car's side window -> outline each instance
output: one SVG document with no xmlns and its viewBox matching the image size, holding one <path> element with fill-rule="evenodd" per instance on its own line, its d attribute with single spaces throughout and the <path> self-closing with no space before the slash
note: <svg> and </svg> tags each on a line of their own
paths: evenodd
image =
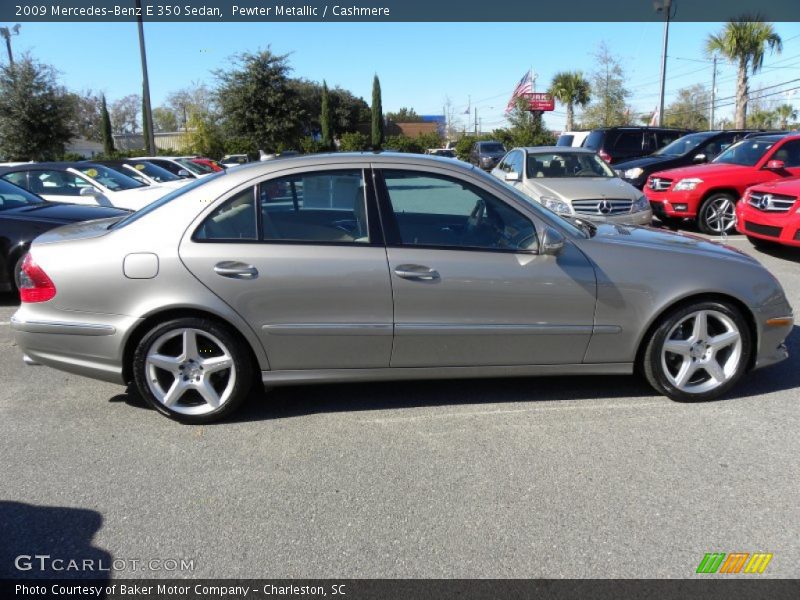
<svg viewBox="0 0 800 600">
<path fill-rule="evenodd" d="M 776 150 L 770 160 L 780 160 L 784 162 L 784 166 L 788 168 L 793 168 L 800 167 L 800 140 L 795 141 L 789 141 Z"/>
<path fill-rule="evenodd" d="M 194 240 L 213 241 L 240 241 L 245 240 L 254 241 L 258 240 L 257 229 L 257 214 L 255 208 L 255 187 L 248 187 L 225 202 L 208 216 L 194 234 Z"/>
<path fill-rule="evenodd" d="M 519 251 L 532 250 L 539 246 L 533 222 L 502 201 L 481 189 L 466 182 L 446 176 L 421 172 L 398 170 L 386 170 L 382 172 L 399 237 L 399 243 L 406 246 L 421 246 L 456 249 L 469 249 Z"/>
<path fill-rule="evenodd" d="M 622 131 L 614 144 L 614 148 L 618 151 L 627 152 L 638 152 L 642 150 L 643 144 L 643 136 L 641 131 Z"/>
<path fill-rule="evenodd" d="M 25 189 L 28 189 L 27 172 L 23 171 L 24 172 L 15 172 L 4 174 L 2 178 L 16 185 Z"/>
<path fill-rule="evenodd" d="M 511 153 L 510 158 L 509 171 L 512 171 L 522 175 L 524 171 L 524 160 L 523 155 L 521 151 L 515 151 Z"/>
<path fill-rule="evenodd" d="M 282 241 L 355 244 L 366 244 L 370 242 L 363 171 L 359 169 L 309 172 L 268 180 L 259 184 L 259 207 L 262 223 L 261 240 L 277 242 Z"/>
</svg>

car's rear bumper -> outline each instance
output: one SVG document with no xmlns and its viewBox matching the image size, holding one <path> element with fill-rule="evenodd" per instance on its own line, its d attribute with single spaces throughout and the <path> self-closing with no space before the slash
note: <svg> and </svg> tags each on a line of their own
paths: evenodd
<svg viewBox="0 0 800 600">
<path fill-rule="evenodd" d="M 11 324 L 17 344 L 29 364 L 40 364 L 84 376 L 115 383 L 123 383 L 122 352 L 127 334 L 138 322 L 136 318 L 118 315 L 75 313 L 64 311 L 57 311 L 37 305 L 23 305 L 11 318 Z"/>
<path fill-rule="evenodd" d="M 767 213 L 741 204 L 737 208 L 737 230 L 745 235 L 789 246 L 800 247 L 800 215 L 792 212 L 786 213 Z"/>
</svg>

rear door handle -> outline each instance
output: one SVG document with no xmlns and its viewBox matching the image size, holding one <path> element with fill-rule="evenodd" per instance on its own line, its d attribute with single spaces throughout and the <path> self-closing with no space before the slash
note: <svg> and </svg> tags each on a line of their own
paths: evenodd
<svg viewBox="0 0 800 600">
<path fill-rule="evenodd" d="M 412 280 L 420 280 L 431 281 L 440 279 L 439 273 L 435 270 L 423 265 L 407 264 L 397 266 L 394 270 L 395 275 L 401 278 Z"/>
<path fill-rule="evenodd" d="M 224 261 L 214 265 L 214 272 L 221 276 L 236 279 L 254 279 L 258 277 L 258 271 L 254 266 L 236 261 Z"/>
</svg>

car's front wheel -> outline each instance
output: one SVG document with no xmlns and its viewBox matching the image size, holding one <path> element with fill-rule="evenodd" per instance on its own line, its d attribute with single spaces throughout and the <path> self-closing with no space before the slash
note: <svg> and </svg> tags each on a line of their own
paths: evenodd
<svg viewBox="0 0 800 600">
<path fill-rule="evenodd" d="M 740 310 L 730 303 L 705 301 L 693 303 L 669 313 L 661 322 L 648 341 L 642 363 L 643 371 L 649 383 L 658 391 L 675 400 L 686 401 L 700 401 L 713 399 L 728 391 L 745 372 L 752 352 L 752 342 L 750 330 Z"/>
<path fill-rule="evenodd" d="M 703 201 L 697 216 L 697 224 L 699 229 L 706 234 L 715 235 L 721 235 L 735 232 L 736 216 L 735 211 L 736 201 L 730 194 L 724 193 L 716 193 L 711 195 Z"/>
<path fill-rule="evenodd" d="M 239 406 L 246 396 L 251 385 L 252 369 L 249 356 L 239 339 L 227 327 L 213 320 L 197 318 L 180 318 L 157 325 L 144 336 L 135 351 L 133 368 L 134 378 L 139 392 L 152 407 L 166 416 L 185 423 L 208 423 L 226 416 Z"/>
</svg>

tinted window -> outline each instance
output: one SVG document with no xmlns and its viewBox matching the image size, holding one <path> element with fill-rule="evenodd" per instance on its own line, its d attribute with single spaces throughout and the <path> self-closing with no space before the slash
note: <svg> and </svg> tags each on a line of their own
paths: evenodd
<svg viewBox="0 0 800 600">
<path fill-rule="evenodd" d="M 800 140 L 787 142 L 777 149 L 771 159 L 772 160 L 779 160 L 784 162 L 786 167 L 800 167 Z"/>
<path fill-rule="evenodd" d="M 397 225 L 401 243 L 410 246 L 432 246 L 446 248 L 464 248 L 494 250 L 525 250 L 538 247 L 536 233 L 531 221 L 501 201 L 480 189 L 462 181 L 443 176 L 407 171 L 383 171 L 384 177 L 394 217 Z"/>
<path fill-rule="evenodd" d="M 262 239 L 268 241 L 292 241 L 350 243 L 369 243 L 369 238 L 364 181 L 362 170 L 339 170 L 300 174 L 266 181 L 259 185 L 259 201 L 262 218 Z"/>
<path fill-rule="evenodd" d="M 149 159 L 148 161 L 176 175 L 182 170 L 182 167 L 170 161 L 163 160 L 159 159 Z"/>
<path fill-rule="evenodd" d="M 599 130 L 597 131 L 593 131 L 587 136 L 582 145 L 583 147 L 587 147 L 596 150 L 602 148 L 603 142 L 605 135 L 605 131 Z"/>
<path fill-rule="evenodd" d="M 498 143 L 482 143 L 480 150 L 483 153 L 496 154 L 501 153 L 506 151 L 502 144 Z"/>
<path fill-rule="evenodd" d="M 678 156 L 682 156 L 693 150 L 714 134 L 700 133 L 686 135 L 675 140 L 666 146 L 654 153 L 655 155 Z M 719 139 L 715 143 L 720 144 Z"/>
<path fill-rule="evenodd" d="M 23 171 L 19 172 L 8 173 L 2 176 L 5 180 L 25 189 L 28 189 L 28 185 L 27 172 Z"/>
<path fill-rule="evenodd" d="M 679 139 L 683 135 L 679 132 L 668 131 L 664 132 L 656 132 L 657 144 L 657 148 L 663 147 Z"/>
<path fill-rule="evenodd" d="M 772 140 L 744 140 L 732 146 L 716 158 L 714 162 L 718 163 L 735 164 L 746 166 L 752 166 L 756 164 L 767 151 L 776 143 Z"/>
<path fill-rule="evenodd" d="M 164 182 L 181 180 L 180 178 L 164 168 L 147 161 L 135 161 L 137 162 L 126 163 L 124 168 L 135 173 L 140 172 L 144 174 L 159 183 Z"/>
<path fill-rule="evenodd" d="M 0 211 L 13 208 L 35 204 L 41 204 L 43 200 L 21 188 L 0 179 Z"/>
<path fill-rule="evenodd" d="M 562 134 L 558 139 L 556 145 L 560 147 L 563 146 L 570 147 L 572 144 L 574 137 L 573 135 Z"/>
<path fill-rule="evenodd" d="M 81 189 L 85 187 L 94 187 L 88 181 L 77 175 L 67 171 L 51 170 L 33 170 L 28 172 L 27 184 L 23 187 L 36 194 L 41 195 L 70 196 L 79 196 Z"/>
<path fill-rule="evenodd" d="M 624 131 L 619 134 L 616 140 L 613 147 L 615 151 L 630 152 L 638 152 L 642 150 L 642 141 L 643 137 L 641 131 Z"/>
<path fill-rule="evenodd" d="M 203 223 L 196 232 L 194 238 L 200 240 L 257 240 L 257 219 L 255 209 L 255 189 L 251 187 L 239 193 L 216 209 Z"/>
<path fill-rule="evenodd" d="M 143 183 L 108 167 L 100 165 L 89 165 L 76 168 L 84 174 L 103 186 L 112 191 L 118 191 L 143 187 Z"/>
</svg>

